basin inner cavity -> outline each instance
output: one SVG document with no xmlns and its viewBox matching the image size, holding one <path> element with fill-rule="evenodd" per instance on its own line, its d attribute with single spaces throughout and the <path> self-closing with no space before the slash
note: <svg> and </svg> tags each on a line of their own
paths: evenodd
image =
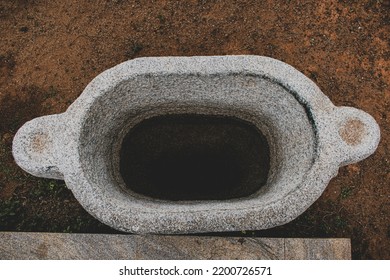
<svg viewBox="0 0 390 280">
<path fill-rule="evenodd" d="M 245 197 L 255 193 L 266 184 L 270 167 L 270 149 L 266 138 L 260 130 L 251 123 L 234 117 L 210 115 L 184 114 L 172 114 L 152 117 L 142 121 L 131 129 L 124 138 L 120 151 L 120 173 L 127 187 L 134 192 L 152 198 L 177 201 L 182 200 L 221 200 Z"/>
</svg>

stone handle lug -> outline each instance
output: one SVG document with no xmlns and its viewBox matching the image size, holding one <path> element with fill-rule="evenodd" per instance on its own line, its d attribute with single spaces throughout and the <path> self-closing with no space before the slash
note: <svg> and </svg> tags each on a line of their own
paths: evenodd
<svg viewBox="0 0 390 280">
<path fill-rule="evenodd" d="M 58 153 L 58 149 L 61 149 L 62 127 L 61 129 L 62 119 L 62 114 L 52 115 L 36 118 L 24 124 L 17 132 L 13 140 L 13 145 L 12 150 L 15 161 L 25 171 L 35 176 L 56 179 L 64 179 L 57 160 Z"/>
<path fill-rule="evenodd" d="M 371 155 L 376 149 L 379 143 L 380 137 L 380 129 L 374 118 L 370 115 L 362 110 L 351 107 L 337 107 L 332 116 L 332 120 L 334 125 L 334 146 L 333 144 L 334 154 L 338 157 L 337 159 L 341 166 L 343 166 L 361 161 Z"/>
</svg>

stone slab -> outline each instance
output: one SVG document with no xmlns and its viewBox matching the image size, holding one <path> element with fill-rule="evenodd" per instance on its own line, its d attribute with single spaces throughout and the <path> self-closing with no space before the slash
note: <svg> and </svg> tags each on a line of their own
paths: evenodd
<svg viewBox="0 0 390 280">
<path fill-rule="evenodd" d="M 182 236 L 150 235 L 126 235 L 92 234 L 44 233 L 0 232 L 0 259 L 4 260 L 17 259 L 114 259 L 118 260 L 131 259 L 263 259 L 272 260 L 295 259 L 351 259 L 350 239 L 312 239 L 290 238 L 266 238 L 232 237 Z"/>
<path fill-rule="evenodd" d="M 350 239 L 300 239 L 286 238 L 284 241 L 285 259 L 294 260 L 316 260 L 325 259 L 329 260 L 336 259 L 351 259 L 351 250 Z"/>
</svg>

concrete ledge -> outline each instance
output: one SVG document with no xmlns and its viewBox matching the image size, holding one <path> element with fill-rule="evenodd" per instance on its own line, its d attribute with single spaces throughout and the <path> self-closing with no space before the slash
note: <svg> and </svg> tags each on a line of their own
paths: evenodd
<svg viewBox="0 0 390 280">
<path fill-rule="evenodd" d="M 315 239 L 293 238 L 257 238 L 190 236 L 137 235 L 82 234 L 0 232 L 0 259 L 136 259 L 271 259 L 280 260 L 287 259 L 291 260 L 310 259 L 351 259 L 350 239 Z"/>
</svg>

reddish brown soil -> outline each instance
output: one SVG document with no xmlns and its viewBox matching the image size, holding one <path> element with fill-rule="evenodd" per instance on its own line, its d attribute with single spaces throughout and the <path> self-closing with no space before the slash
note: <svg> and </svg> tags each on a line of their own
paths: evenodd
<svg viewBox="0 0 390 280">
<path fill-rule="evenodd" d="M 267 231 L 239 233 L 243 235 L 303 237 L 348 237 L 352 238 L 353 258 L 390 259 L 390 162 L 389 113 L 390 109 L 389 16 L 390 2 L 386 0 L 316 1 L 208 1 L 204 0 L 182 1 L 79 1 L 58 1 L 0 0 L 0 220 L 0 230 L 35 231 L 114 232 L 88 215 L 61 182 L 34 178 L 20 170 L 12 160 L 11 143 L 16 130 L 26 121 L 41 115 L 63 112 L 78 96 L 91 79 L 104 70 L 128 59 L 144 56 L 251 54 L 269 56 L 291 64 L 315 81 L 336 105 L 347 105 L 360 108 L 374 116 L 381 128 L 382 137 L 377 153 L 360 163 L 341 168 L 338 176 L 333 179 L 320 199 L 301 216 L 287 225 Z"/>
</svg>

